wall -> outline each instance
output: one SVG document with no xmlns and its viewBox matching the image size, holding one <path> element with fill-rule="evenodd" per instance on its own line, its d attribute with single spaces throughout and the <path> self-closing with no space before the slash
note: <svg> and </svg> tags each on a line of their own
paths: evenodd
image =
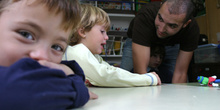
<svg viewBox="0 0 220 110">
<path fill-rule="evenodd" d="M 207 25 L 206 15 L 202 15 L 204 16 L 200 16 L 195 18 L 199 26 L 200 30 L 200 34 L 203 34 L 208 35 L 207 32 L 208 34 Z"/>
<path fill-rule="evenodd" d="M 206 15 L 204 16 L 197 17 L 196 19 L 199 25 L 200 29 L 200 33 L 202 34 L 206 34 L 208 37 L 208 39 L 209 43 L 213 43 L 217 44 L 218 42 L 217 43 L 217 38 L 216 33 L 219 32 L 220 32 L 220 8 L 217 7 L 218 1 L 219 1 L 220 4 L 220 0 L 206 0 L 205 2 L 206 8 Z"/>
</svg>

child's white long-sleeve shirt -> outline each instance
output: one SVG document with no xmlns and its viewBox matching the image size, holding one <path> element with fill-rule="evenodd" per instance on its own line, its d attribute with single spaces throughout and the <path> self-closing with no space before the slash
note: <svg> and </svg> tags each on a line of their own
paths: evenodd
<svg viewBox="0 0 220 110">
<path fill-rule="evenodd" d="M 101 56 L 97 55 L 93 55 L 89 49 L 83 44 L 78 44 L 74 46 L 68 46 L 68 47 L 62 59 L 64 61 L 68 60 L 66 61 L 74 60 L 80 65 L 83 70 L 87 80 L 89 80 L 92 85 L 106 87 L 123 87 L 142 86 L 157 85 L 158 82 L 156 77 L 155 75 L 151 73 L 143 74 L 135 74 L 120 68 L 109 65 L 108 63 L 103 60 Z"/>
</svg>

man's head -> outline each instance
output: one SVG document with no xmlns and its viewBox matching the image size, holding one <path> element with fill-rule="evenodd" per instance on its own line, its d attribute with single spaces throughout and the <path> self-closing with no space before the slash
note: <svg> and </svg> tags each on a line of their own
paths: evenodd
<svg viewBox="0 0 220 110">
<path fill-rule="evenodd" d="M 191 0 L 166 0 L 162 5 L 158 12 L 158 13 L 155 19 L 155 25 L 157 30 L 156 32 L 158 37 L 161 38 L 165 38 L 174 35 L 181 30 L 181 29 L 186 27 L 191 21 L 191 19 L 193 15 L 194 6 Z"/>
</svg>

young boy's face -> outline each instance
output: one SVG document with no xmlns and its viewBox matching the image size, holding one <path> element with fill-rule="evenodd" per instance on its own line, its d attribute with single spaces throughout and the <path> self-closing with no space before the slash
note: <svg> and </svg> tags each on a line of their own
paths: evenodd
<svg viewBox="0 0 220 110">
<path fill-rule="evenodd" d="M 15 3 L 7 8 L 0 16 L 0 66 L 9 66 L 18 60 L 25 57 L 29 57 L 36 60 L 45 60 L 50 61 L 55 63 L 59 63 L 65 50 L 67 46 L 67 39 L 70 34 L 70 30 L 66 31 L 62 30 L 60 25 L 62 20 L 62 14 L 55 15 L 53 12 L 49 12 L 46 7 L 40 4 L 35 4 L 28 5 L 23 1 Z"/>
<path fill-rule="evenodd" d="M 103 25 L 97 25 L 96 23 L 96 25 L 92 27 L 92 28 L 89 32 L 85 32 L 85 38 L 82 39 L 81 42 L 82 43 L 87 46 L 87 49 L 88 47 L 90 51 L 94 54 L 100 54 L 102 52 L 103 48 L 103 47 L 106 43 L 106 40 L 108 40 L 107 31 L 106 33 L 105 26 Z"/>
<path fill-rule="evenodd" d="M 162 62 L 162 58 L 161 55 L 157 54 L 154 55 L 150 57 L 149 67 L 153 68 L 157 68 Z"/>
</svg>

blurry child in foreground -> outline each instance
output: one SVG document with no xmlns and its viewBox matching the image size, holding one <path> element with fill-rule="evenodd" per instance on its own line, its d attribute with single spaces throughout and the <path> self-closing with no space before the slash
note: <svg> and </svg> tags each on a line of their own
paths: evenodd
<svg viewBox="0 0 220 110">
<path fill-rule="evenodd" d="M 86 78 L 91 84 L 96 86 L 113 87 L 125 87 L 140 86 L 159 85 L 161 84 L 160 80 L 158 76 L 155 72 L 143 74 L 142 75 L 138 74 L 133 74 L 128 71 L 124 70 L 120 68 L 109 65 L 108 63 L 103 60 L 101 56 L 98 55 L 103 51 L 103 47 L 106 43 L 106 40 L 108 40 L 107 32 L 110 26 L 110 21 L 108 16 L 106 12 L 105 12 L 101 9 L 97 7 L 88 5 L 82 5 L 81 20 L 78 30 L 74 33 L 74 35 L 71 40 L 70 45 L 72 45 L 73 46 L 68 46 L 67 51 L 66 50 L 64 57 L 63 55 L 63 60 L 76 60 L 82 68 L 86 76 Z"/>
<path fill-rule="evenodd" d="M 89 99 L 89 95 L 88 90 L 84 84 L 84 76 L 83 72 L 79 66 L 75 61 L 67 62 L 63 62 L 63 64 L 58 64 L 61 62 L 62 56 L 67 47 L 69 36 L 71 36 L 72 32 L 76 27 L 79 21 L 79 17 L 80 9 L 77 0 L 1 0 L 0 3 L 0 103 L 0 108 L 4 110 L 63 110 L 83 106 Z"/>
</svg>

